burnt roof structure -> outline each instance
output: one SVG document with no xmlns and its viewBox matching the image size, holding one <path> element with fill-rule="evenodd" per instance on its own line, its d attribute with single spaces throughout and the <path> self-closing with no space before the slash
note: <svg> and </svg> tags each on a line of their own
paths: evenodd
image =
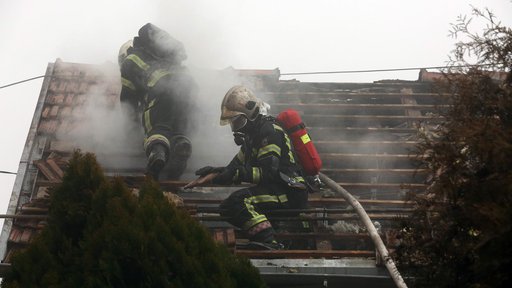
<svg viewBox="0 0 512 288">
<path fill-rule="evenodd" d="M 421 192 L 425 187 L 426 171 L 417 169 L 412 158 L 417 140 L 416 131 L 437 123 L 436 109 L 443 106 L 442 97 L 432 91 L 431 80 L 437 76 L 423 70 L 418 81 L 385 80 L 372 83 L 309 83 L 279 80 L 279 70 L 238 70 L 230 68 L 216 74 L 227 74 L 251 86 L 263 100 L 270 104 L 274 115 L 287 108 L 294 108 L 300 112 L 324 163 L 322 171 L 358 198 L 374 221 L 379 222 L 381 235 L 391 251 L 397 243 L 390 228 L 398 215 L 406 216 L 410 209 L 402 199 L 407 192 Z M 102 118 L 90 112 L 100 105 L 105 113 L 113 112 L 119 100 L 120 86 L 118 67 L 113 64 L 95 65 L 68 63 L 58 60 L 54 63 L 49 63 L 17 174 L 0 240 L 0 253 L 6 266 L 13 251 L 25 247 L 45 224 L 45 215 L 48 210 L 48 188 L 60 183 L 70 154 L 75 148 L 95 152 L 107 175 L 123 175 L 128 185 L 135 189 L 142 183 L 145 159 L 138 137 L 115 139 L 108 133 L 91 135 L 90 128 L 82 125 Z M 276 251 L 256 251 L 237 249 L 235 244 L 247 241 L 218 214 L 218 203 L 238 187 L 200 187 L 185 191 L 180 188 L 188 181 L 161 181 L 161 187 L 180 196 L 186 209 L 212 232 L 212 237 L 231 247 L 234 252 L 249 257 L 271 287 L 325 287 L 329 284 L 343 284 L 350 288 L 359 285 L 375 287 L 393 287 L 393 282 L 379 261 L 370 238 L 347 203 L 326 190 L 311 195 L 307 218 L 299 220 L 310 222 L 309 230 L 293 229 L 296 220 L 279 213 L 269 216 L 278 224 L 278 238 L 288 244 L 289 249 Z M 101 146 L 103 142 L 117 142 L 116 148 Z M 223 158 L 228 162 L 232 155 Z"/>
</svg>

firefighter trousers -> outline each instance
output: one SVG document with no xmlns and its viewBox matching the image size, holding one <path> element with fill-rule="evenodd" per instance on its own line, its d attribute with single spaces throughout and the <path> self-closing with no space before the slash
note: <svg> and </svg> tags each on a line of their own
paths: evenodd
<svg viewBox="0 0 512 288">
<path fill-rule="evenodd" d="M 283 185 L 279 185 L 275 187 L 268 187 L 260 185 L 235 191 L 220 204 L 220 212 L 221 216 L 226 217 L 229 223 L 245 231 L 246 231 L 259 224 L 269 220 L 265 214 L 273 210 L 279 209 L 300 208 L 307 206 L 307 190 L 304 198 L 304 192 L 295 190 Z M 296 205 L 296 195 L 300 194 L 300 205 Z"/>
<path fill-rule="evenodd" d="M 167 148 L 168 163 L 167 170 L 171 179 L 176 179 L 182 174 L 186 167 L 187 162 L 192 152 L 192 148 L 190 140 L 185 136 L 189 127 L 190 122 L 191 106 L 188 99 L 181 99 L 182 94 L 176 93 L 176 89 L 168 83 L 155 86 L 148 94 L 148 98 L 142 116 L 142 122 L 146 136 L 144 140 L 144 148 L 147 156 L 151 153 L 151 147 L 156 144 L 161 144 Z"/>
</svg>

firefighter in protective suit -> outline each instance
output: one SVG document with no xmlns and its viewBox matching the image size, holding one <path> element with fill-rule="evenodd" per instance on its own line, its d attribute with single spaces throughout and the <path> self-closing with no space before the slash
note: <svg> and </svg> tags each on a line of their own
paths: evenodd
<svg viewBox="0 0 512 288">
<path fill-rule="evenodd" d="M 242 147 L 238 153 L 226 167 L 215 167 L 207 166 L 197 170 L 196 174 L 202 177 L 216 173 L 212 180 L 214 184 L 228 184 L 246 182 L 256 185 L 236 191 L 220 204 L 221 216 L 227 217 L 229 223 L 245 231 L 251 242 L 256 243 L 267 249 L 278 249 L 280 245 L 274 238 L 274 230 L 265 213 L 272 210 L 290 208 L 299 209 L 307 207 L 308 190 L 301 173 L 301 168 L 295 159 L 294 153 L 288 136 L 276 122 L 274 118 L 263 113 L 265 103 L 258 99 L 248 88 L 241 86 L 235 86 L 229 90 L 222 101 L 220 125 L 230 125 L 235 137 L 235 143 Z"/>
<path fill-rule="evenodd" d="M 185 68 L 181 64 L 187 57 L 182 43 L 172 37 L 165 31 L 148 22 L 138 32 L 138 36 L 124 44 L 120 49 L 119 59 L 122 87 L 120 98 L 123 108 L 132 115 L 132 119 L 141 119 L 145 131 L 144 148 L 148 159 L 146 173 L 157 181 L 161 170 L 170 162 L 169 178 L 178 178 L 184 171 L 192 150 L 191 141 L 186 137 L 190 122 L 188 116 L 193 106 L 191 97 L 196 89 L 195 81 L 188 75 Z"/>
</svg>

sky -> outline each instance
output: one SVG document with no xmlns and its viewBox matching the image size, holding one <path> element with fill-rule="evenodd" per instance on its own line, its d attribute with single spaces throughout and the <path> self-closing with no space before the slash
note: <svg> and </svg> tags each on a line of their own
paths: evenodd
<svg viewBox="0 0 512 288">
<path fill-rule="evenodd" d="M 142 25 L 150 22 L 166 30 L 185 45 L 188 56 L 186 66 L 203 69 L 223 69 L 231 66 L 237 69 L 280 69 L 281 73 L 421 67 L 444 66 L 457 39 L 448 36 L 451 26 L 461 14 L 471 16 L 471 5 L 478 8 L 489 8 L 505 26 L 512 27 L 512 2 L 508 0 L 428 0 L 313 0 L 228 0 L 118 1 L 90 0 L 86 1 L 58 0 L 33 1 L 20 0 L 14 1 L 0 0 L 0 87 L 29 78 L 44 75 L 48 64 L 59 58 L 66 62 L 98 64 L 117 61 L 119 47 L 134 36 Z M 0 171 L 17 172 L 18 167 L 43 81 L 40 79 L 0 89 Z M 280 78 L 319 82 L 370 82 L 383 79 L 417 80 L 419 70 L 396 72 L 286 76 Z M 6 212 L 16 175 L 0 174 L 0 215 Z M 476 21 L 474 30 L 482 28 Z"/>
</svg>

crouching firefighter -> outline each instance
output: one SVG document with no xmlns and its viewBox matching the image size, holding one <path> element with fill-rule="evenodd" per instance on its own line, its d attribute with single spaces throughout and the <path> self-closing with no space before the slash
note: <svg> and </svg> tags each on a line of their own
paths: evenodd
<svg viewBox="0 0 512 288">
<path fill-rule="evenodd" d="M 302 209 L 307 207 L 308 191 L 301 173 L 301 168 L 296 161 L 290 141 L 287 135 L 271 116 L 265 115 L 265 103 L 258 99 L 248 88 L 241 86 L 235 86 L 229 90 L 222 101 L 220 123 L 222 125 L 230 124 L 235 143 L 241 147 L 238 153 L 226 167 L 215 167 L 207 166 L 197 170 L 196 174 L 204 178 L 210 176 L 212 183 L 222 185 L 245 182 L 256 184 L 234 192 L 220 204 L 221 216 L 227 217 L 229 223 L 243 230 L 247 235 L 252 243 L 259 245 L 264 249 L 279 249 L 282 245 L 278 243 L 274 237 L 274 230 L 265 213 L 277 209 Z"/>
<path fill-rule="evenodd" d="M 165 31 L 149 23 L 140 28 L 137 36 L 123 45 L 119 52 L 119 63 L 121 71 L 122 88 L 120 98 L 124 110 L 131 115 L 130 119 L 141 120 L 145 132 L 144 147 L 147 158 L 146 174 L 158 180 L 161 171 L 166 165 L 167 178 L 179 178 L 185 169 L 192 150 L 191 142 L 186 136 L 190 119 L 188 119 L 192 106 L 192 95 L 196 89 L 195 81 L 187 74 L 186 69 L 181 64 L 187 57 L 182 43 L 172 37 Z"/>
</svg>

